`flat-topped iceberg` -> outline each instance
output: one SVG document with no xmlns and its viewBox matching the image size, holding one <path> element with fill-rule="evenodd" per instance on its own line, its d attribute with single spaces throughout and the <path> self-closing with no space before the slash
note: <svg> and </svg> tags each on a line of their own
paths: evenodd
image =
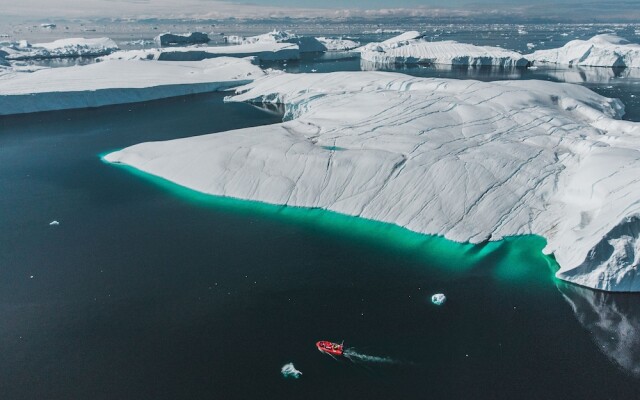
<svg viewBox="0 0 640 400">
<path fill-rule="evenodd" d="M 208 43 L 210 40 L 209 36 L 205 33 L 199 32 L 189 32 L 191 33 L 181 34 L 163 33 L 155 37 L 154 40 L 157 44 L 161 46 L 176 45 L 195 44 L 199 44 Z"/>
<path fill-rule="evenodd" d="M 197 61 L 211 58 L 222 57 L 255 57 L 262 61 L 272 61 L 295 60 L 300 59 L 300 53 L 297 45 L 288 43 L 263 43 L 259 42 L 239 45 L 228 46 L 186 47 L 174 47 L 136 50 L 120 51 L 111 54 L 105 57 L 101 57 L 100 60 L 148 60 L 171 61 Z"/>
<path fill-rule="evenodd" d="M 77 57 L 95 57 L 109 54 L 119 49 L 118 45 L 112 40 L 108 38 L 96 38 L 92 39 L 78 38 L 69 38 L 53 41 L 55 42 L 30 44 L 26 41 L 22 41 L 6 46 L 0 48 L 0 52 L 6 52 L 6 60 L 18 60 Z"/>
<path fill-rule="evenodd" d="M 640 44 L 634 44 L 618 36 L 611 34 L 602 34 L 595 36 L 588 40 L 572 40 L 560 48 L 544 50 L 539 50 L 526 56 L 537 64 L 557 64 L 575 66 L 616 67 L 640 68 Z"/>
<path fill-rule="evenodd" d="M 239 89 L 233 101 L 284 104 L 286 123 L 176 140 L 141 144 L 105 156 L 106 161 L 122 163 L 204 193 L 290 206 L 318 208 L 395 224 L 417 232 L 443 236 L 454 241 L 479 243 L 515 235 L 537 234 L 547 239 L 546 253 L 553 253 L 560 266 L 557 277 L 586 286 L 609 291 L 640 291 L 640 278 L 637 274 L 640 246 L 640 124 L 621 120 L 624 107 L 619 100 L 605 98 L 581 86 L 543 81 L 507 81 L 487 82 L 410 77 L 402 74 L 378 72 L 345 72 L 328 74 L 271 74 Z"/>
<path fill-rule="evenodd" d="M 313 37 L 309 36 L 301 36 L 289 31 L 281 31 L 276 30 L 260 35 L 247 37 L 234 35 L 226 36 L 224 38 L 227 43 L 234 44 L 272 43 L 290 43 L 298 45 L 300 52 L 305 53 L 314 52 L 337 51 L 345 51 L 353 49 L 359 46 L 359 43 L 351 40 L 340 38 Z"/>
<path fill-rule="evenodd" d="M 197 62 L 169 62 L 111 61 L 83 66 L 45 69 L 30 73 L 10 72 L 0 76 L 0 115 L 4 115 L 100 106 L 145 101 L 176 96 L 220 90 L 247 83 L 263 74 L 261 69 L 251 64 L 249 60 L 233 58 L 219 58 Z"/>
<path fill-rule="evenodd" d="M 398 64 L 440 64 L 474 66 L 515 67 L 527 67 L 530 62 L 519 53 L 497 47 L 479 46 L 451 41 L 430 42 L 424 39 L 420 33 L 415 31 L 411 31 L 379 43 L 371 43 L 359 48 L 362 59 L 375 64 L 391 65 Z"/>
</svg>

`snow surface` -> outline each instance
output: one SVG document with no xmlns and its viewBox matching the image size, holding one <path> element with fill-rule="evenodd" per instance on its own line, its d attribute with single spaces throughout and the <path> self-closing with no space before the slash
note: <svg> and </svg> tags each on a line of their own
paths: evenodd
<svg viewBox="0 0 640 400">
<path fill-rule="evenodd" d="M 359 48 L 362 60 L 381 65 L 406 64 L 440 64 L 474 66 L 519 67 L 527 67 L 530 62 L 519 53 L 496 47 L 479 46 L 451 41 L 430 42 L 424 39 L 418 31 L 411 31 L 379 43 L 371 43 Z"/>
<path fill-rule="evenodd" d="M 639 291 L 640 283 L 637 271 L 640 255 L 640 123 L 619 120 L 625 108 L 619 100 L 605 98 L 581 86 L 543 81 L 508 81 L 486 82 L 413 77 L 386 72 L 344 72 L 328 74 L 271 74 L 239 89 L 231 101 L 284 104 L 286 123 L 170 141 L 139 144 L 105 156 L 106 161 L 126 164 L 204 193 L 292 206 L 321 208 L 345 214 L 395 224 L 420 233 L 439 235 L 460 242 L 479 243 L 508 236 L 534 234 L 547 238 L 546 253 L 554 253 L 560 267 L 557 277 L 589 287 L 612 291 Z"/>
<path fill-rule="evenodd" d="M 0 47 L 0 53 L 5 52 L 7 54 L 3 57 L 8 60 L 17 60 L 76 57 L 92 57 L 106 55 L 111 53 L 119 49 L 118 45 L 112 40 L 108 38 L 96 38 L 92 39 L 78 38 L 69 38 L 47 43 L 30 44 L 26 41 L 21 41 L 8 46 Z"/>
<path fill-rule="evenodd" d="M 288 43 L 267 43 L 259 42 L 246 44 L 230 46 L 200 47 L 176 47 L 121 51 L 113 53 L 105 57 L 101 57 L 100 60 L 149 60 L 172 61 L 196 61 L 224 56 L 229 57 L 256 57 L 260 60 L 265 61 L 295 60 L 300 58 L 299 49 L 297 45 Z"/>
<path fill-rule="evenodd" d="M 196 44 L 207 43 L 211 40 L 206 33 L 196 32 L 192 32 L 185 34 L 174 34 L 167 32 L 168 33 L 163 33 L 155 37 L 154 41 L 161 46 L 171 45 L 178 44 Z"/>
<path fill-rule="evenodd" d="M 539 50 L 527 56 L 528 58 L 536 63 L 546 63 L 576 66 L 617 67 L 640 68 L 640 44 L 634 44 L 618 36 L 611 34 L 603 34 L 595 36 L 588 40 L 574 40 L 569 42 L 561 48 L 543 50 Z"/>
<path fill-rule="evenodd" d="M 306 36 L 300 36 L 289 31 L 281 31 L 275 30 L 264 34 L 248 37 L 232 35 L 224 37 L 226 42 L 232 44 L 276 43 L 290 43 L 298 45 L 301 53 L 333 51 L 344 51 L 353 49 L 359 46 L 359 43 L 351 40 L 339 38 L 314 37 Z"/>
<path fill-rule="evenodd" d="M 174 62 L 110 61 L 82 66 L 45 69 L 30 73 L 12 72 L 0 75 L 0 115 L 4 115 L 89 107 L 145 101 L 182 95 L 220 90 L 247 83 L 263 74 L 261 69 L 251 64 L 249 60 L 234 58 L 218 58 L 196 62 Z"/>
</svg>

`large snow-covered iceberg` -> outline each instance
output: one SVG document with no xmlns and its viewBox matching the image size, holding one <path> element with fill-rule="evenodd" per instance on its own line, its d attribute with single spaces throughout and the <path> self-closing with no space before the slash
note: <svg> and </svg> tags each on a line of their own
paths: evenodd
<svg viewBox="0 0 640 400">
<path fill-rule="evenodd" d="M 416 232 L 439 235 L 455 241 L 477 243 L 515 235 L 537 234 L 548 240 L 545 252 L 554 254 L 560 266 L 557 277 L 586 286 L 611 291 L 640 291 L 640 278 L 637 274 L 640 250 L 640 124 L 621 120 L 624 107 L 619 100 L 605 98 L 581 86 L 541 81 L 509 81 L 487 82 L 410 77 L 402 74 L 378 72 L 345 72 L 328 74 L 272 74 L 239 89 L 234 101 L 279 103 L 285 105 L 285 123 L 171 141 L 140 144 L 105 156 L 109 162 L 123 163 L 204 193 L 291 206 L 321 208 L 354 216 L 396 224 Z"/>
<path fill-rule="evenodd" d="M 19 60 L 76 57 L 95 57 L 109 54 L 119 49 L 118 45 L 112 40 L 108 38 L 96 38 L 92 39 L 78 38 L 69 38 L 46 43 L 42 43 L 30 44 L 25 41 L 16 42 L 4 47 L 0 47 L 0 52 L 6 52 L 6 60 Z"/>
<path fill-rule="evenodd" d="M 560 48 L 544 50 L 539 50 L 526 56 L 537 64 L 557 64 L 575 66 L 617 67 L 640 68 L 640 44 L 635 44 L 613 34 L 603 34 L 595 36 L 588 40 L 572 40 Z"/>
<path fill-rule="evenodd" d="M 376 64 L 390 65 L 399 64 L 440 64 L 474 66 L 514 67 L 528 67 L 529 61 L 519 53 L 497 47 L 479 46 L 451 41 L 432 42 L 425 40 L 419 32 L 411 31 L 379 43 L 370 43 L 359 48 L 362 59 Z"/>
<path fill-rule="evenodd" d="M 120 51 L 111 54 L 100 58 L 100 60 L 148 60 L 171 61 L 194 61 L 225 56 L 228 57 L 255 57 L 262 61 L 272 61 L 295 60 L 300 58 L 300 53 L 297 45 L 288 43 L 263 43 L 259 42 L 246 44 L 230 46 L 186 47 L 175 47 Z"/>
<path fill-rule="evenodd" d="M 226 36 L 224 38 L 227 43 L 234 44 L 272 43 L 290 43 L 298 45 L 301 53 L 333 51 L 345 51 L 353 49 L 359 46 L 359 43 L 348 39 L 304 36 L 298 35 L 289 31 L 281 31 L 276 30 L 260 35 L 247 37 L 234 35 Z"/>
<path fill-rule="evenodd" d="M 218 58 L 196 62 L 169 62 L 111 61 L 83 66 L 45 69 L 30 73 L 10 72 L 0 76 L 0 115 L 4 115 L 89 107 L 145 101 L 176 96 L 220 90 L 247 83 L 263 74 L 262 70 L 248 60 L 235 58 Z"/>
<path fill-rule="evenodd" d="M 154 40 L 158 45 L 163 46 L 172 45 L 199 44 L 208 43 L 210 40 L 209 36 L 205 33 L 199 32 L 192 32 L 185 34 L 173 34 L 166 32 L 168 33 L 163 33 L 155 37 Z"/>
</svg>

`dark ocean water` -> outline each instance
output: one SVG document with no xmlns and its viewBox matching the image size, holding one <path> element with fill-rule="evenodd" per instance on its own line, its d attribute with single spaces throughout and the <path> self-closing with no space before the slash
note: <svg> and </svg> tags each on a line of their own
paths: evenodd
<svg viewBox="0 0 640 400">
<path fill-rule="evenodd" d="M 175 138 L 279 122 L 279 117 L 244 104 L 222 103 L 223 94 L 207 94 L 129 105 L 0 118 L 0 363 L 0 399 L 325 399 L 634 399 L 640 389 L 640 295 L 599 293 L 559 282 L 553 276 L 555 261 L 540 254 L 545 242 L 535 237 L 515 238 L 482 246 L 460 245 L 441 239 L 414 234 L 395 227 L 317 210 L 292 209 L 204 196 L 100 160 L 101 154 L 140 142 Z M 576 79 L 600 93 L 625 100 L 628 119 L 640 120 L 637 79 L 600 70 L 556 70 L 512 71 L 411 68 L 401 71 L 417 75 L 483 79 Z M 281 66 L 293 72 L 361 69 L 360 60 L 308 61 Z M 354 361 L 333 359 L 315 350 L 317 340 L 342 341 L 363 357 Z M 279 369 L 290 361 L 304 374 L 298 379 L 284 379 Z M 443 291 L 449 299 L 441 308 L 430 303 L 431 294 Z"/>
</svg>

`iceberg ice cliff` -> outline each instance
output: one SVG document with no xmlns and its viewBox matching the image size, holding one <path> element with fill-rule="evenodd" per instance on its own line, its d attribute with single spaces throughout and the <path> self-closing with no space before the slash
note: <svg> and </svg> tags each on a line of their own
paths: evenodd
<svg viewBox="0 0 640 400">
<path fill-rule="evenodd" d="M 471 66 L 516 67 L 527 67 L 530 62 L 519 53 L 496 47 L 479 46 L 451 41 L 432 42 L 425 40 L 418 31 L 409 31 L 398 36 L 379 43 L 370 43 L 358 49 L 363 60 L 376 64 L 386 65 L 403 64 L 441 64 Z"/>
<path fill-rule="evenodd" d="M 260 68 L 251 64 L 250 60 L 234 58 L 219 58 L 197 62 L 170 62 L 110 61 L 82 66 L 45 69 L 30 73 L 10 72 L 0 75 L 0 115 L 4 115 L 89 107 L 137 102 L 183 95 L 221 90 L 247 83 L 263 74 Z"/>
<path fill-rule="evenodd" d="M 314 37 L 308 36 L 301 36 L 288 31 L 281 31 L 275 30 L 265 34 L 247 37 L 241 36 L 231 35 L 224 38 L 227 43 L 242 45 L 258 43 L 287 43 L 296 44 L 299 48 L 301 53 L 335 51 L 345 51 L 353 49 L 359 46 L 357 42 L 351 40 L 339 38 Z"/>
<path fill-rule="evenodd" d="M 256 57 L 262 61 L 296 60 L 300 58 L 300 52 L 297 45 L 288 43 L 262 43 L 259 42 L 246 44 L 230 46 L 184 47 L 174 47 L 123 51 L 119 51 L 98 59 L 103 60 L 148 60 L 171 61 L 197 61 L 219 57 Z"/>
<path fill-rule="evenodd" d="M 106 155 L 106 161 L 126 164 L 200 192 L 289 206 L 321 208 L 354 216 L 396 224 L 412 231 L 442 236 L 455 241 L 477 243 L 515 235 L 537 234 L 547 239 L 546 253 L 553 253 L 560 266 L 556 276 L 581 285 L 609 291 L 639 291 L 640 222 L 640 124 L 621 120 L 624 108 L 620 100 L 608 99 L 577 85 L 537 81 L 507 81 L 491 82 L 420 78 L 385 72 L 343 72 L 328 74 L 271 74 L 239 89 L 231 101 L 284 104 L 286 112 L 284 123 L 177 140 L 140 144 Z"/>
<path fill-rule="evenodd" d="M 6 60 L 18 60 L 79 57 L 93 57 L 107 55 L 119 49 L 118 45 L 112 40 L 108 38 L 97 38 L 93 39 L 77 38 L 69 38 L 67 39 L 62 39 L 47 43 L 41 43 L 31 44 L 26 41 L 22 41 L 5 46 L 0 48 L 0 52 L 6 52 Z"/>
<path fill-rule="evenodd" d="M 574 40 L 569 42 L 561 48 L 543 50 L 539 50 L 526 56 L 537 64 L 557 64 L 573 66 L 620 67 L 640 68 L 640 44 L 634 44 L 624 39 L 612 34 L 602 34 L 595 36 L 588 40 Z"/>
<path fill-rule="evenodd" d="M 155 37 L 154 40 L 157 44 L 161 46 L 185 44 L 197 44 L 208 43 L 210 40 L 209 36 L 205 33 L 199 32 L 192 32 L 185 34 L 174 34 L 167 32 L 168 33 L 163 33 Z"/>
</svg>

